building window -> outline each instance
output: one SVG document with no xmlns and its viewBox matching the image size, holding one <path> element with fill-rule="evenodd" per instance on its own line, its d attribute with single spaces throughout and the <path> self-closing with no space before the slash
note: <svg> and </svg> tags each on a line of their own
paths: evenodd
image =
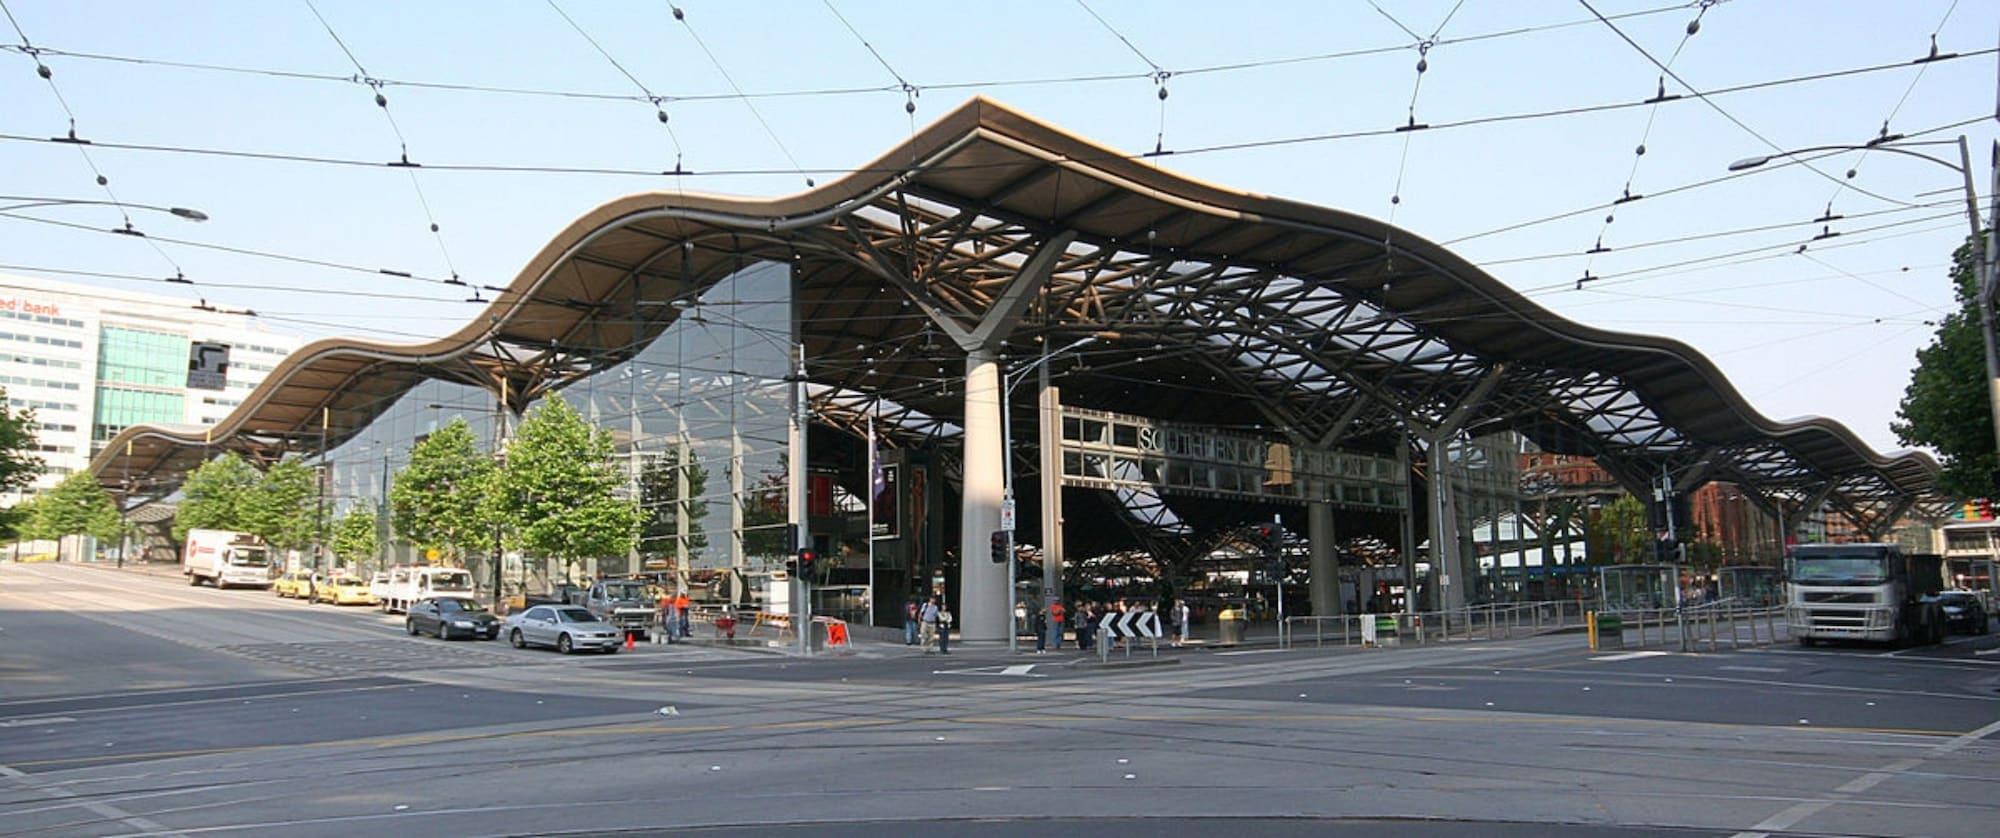
<svg viewBox="0 0 2000 838">
<path fill-rule="evenodd" d="M 11 319 L 26 322 L 31 322 L 73 328 L 80 328 L 84 326 L 83 322 L 79 320 L 18 312 L 10 311 L 0 311 L 0 319 Z"/>
<path fill-rule="evenodd" d="M 176 423 L 184 421 L 186 415 L 185 398 L 181 393 L 166 393 L 106 386 L 99 388 L 94 421 L 96 438 L 107 439 L 105 428 L 117 428 L 146 423 Z"/>
<path fill-rule="evenodd" d="M 101 331 L 97 377 L 100 382 L 181 389 L 186 386 L 189 343 L 185 336 L 106 325 Z"/>
<path fill-rule="evenodd" d="M 74 349 L 83 349 L 83 341 L 48 337 L 49 336 L 21 334 L 5 331 L 0 331 L 0 340 L 8 340 L 31 344 Z"/>
</svg>

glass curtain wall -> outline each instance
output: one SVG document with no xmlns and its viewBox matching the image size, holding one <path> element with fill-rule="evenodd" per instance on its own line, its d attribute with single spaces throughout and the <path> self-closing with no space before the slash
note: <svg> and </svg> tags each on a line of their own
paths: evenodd
<svg viewBox="0 0 2000 838">
<path fill-rule="evenodd" d="M 578 567 L 585 575 L 648 572 L 673 574 L 697 597 L 748 601 L 787 556 L 787 423 L 791 402 L 788 381 L 795 347 L 790 269 L 783 263 L 752 262 L 706 289 L 691 305 L 641 307 L 641 316 L 671 317 L 672 323 L 628 361 L 566 386 L 560 393 L 590 422 L 613 433 L 616 465 L 627 476 L 623 491 L 642 507 L 642 530 L 631 555 L 599 557 Z M 466 420 L 483 451 L 492 451 L 498 418 L 495 395 L 467 385 L 431 380 L 404 395 L 362 433 L 332 451 L 333 491 L 340 512 L 374 512 L 389 565 L 416 563 L 419 551 L 389 533 L 385 491 L 419 439 L 458 417 Z M 508 554 L 502 575 L 506 592 L 539 591 L 560 580 L 561 568 L 544 557 Z M 474 547 L 473 571 L 482 595 L 491 589 L 493 575 L 482 550 Z"/>
</svg>

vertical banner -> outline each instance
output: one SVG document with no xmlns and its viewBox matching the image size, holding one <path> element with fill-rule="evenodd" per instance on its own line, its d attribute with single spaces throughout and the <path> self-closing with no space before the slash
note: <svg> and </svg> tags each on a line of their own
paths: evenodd
<svg viewBox="0 0 2000 838">
<path fill-rule="evenodd" d="M 873 480 L 873 518 L 871 526 L 871 536 L 879 538 L 895 538 L 900 536 L 899 518 L 900 506 L 900 465 L 882 465 L 878 462 L 876 475 Z"/>
</svg>

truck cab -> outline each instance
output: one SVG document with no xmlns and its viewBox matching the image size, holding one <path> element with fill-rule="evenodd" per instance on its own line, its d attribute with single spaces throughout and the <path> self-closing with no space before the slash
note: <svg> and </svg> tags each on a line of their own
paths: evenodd
<svg viewBox="0 0 2000 838">
<path fill-rule="evenodd" d="M 1801 645 L 1810 646 L 1821 640 L 1859 640 L 1892 644 L 1928 644 L 1941 642 L 1944 636 L 1943 614 L 1935 602 L 1925 599 L 1942 588 L 1942 558 L 1934 555 L 1906 554 L 1896 544 L 1816 544 L 1796 546 L 1788 560 L 1788 619 L 1792 633 Z"/>
<path fill-rule="evenodd" d="M 644 580 L 630 579 L 608 579 L 595 582 L 585 594 L 583 606 L 601 620 L 615 626 L 628 633 L 644 632 L 657 610 L 657 603 L 648 596 L 648 585 Z"/>
</svg>

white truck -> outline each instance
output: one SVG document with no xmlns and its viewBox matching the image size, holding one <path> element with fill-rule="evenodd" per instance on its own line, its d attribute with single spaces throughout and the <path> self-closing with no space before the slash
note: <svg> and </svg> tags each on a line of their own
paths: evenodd
<svg viewBox="0 0 2000 838">
<path fill-rule="evenodd" d="M 269 589 L 271 582 L 269 564 L 269 548 L 258 536 L 240 532 L 206 529 L 191 529 L 187 533 L 183 557 L 183 571 L 192 586 L 207 583 L 216 587 L 245 586 Z"/>
<path fill-rule="evenodd" d="M 386 579 L 372 584 L 371 589 L 379 601 L 381 610 L 387 613 L 406 613 L 411 604 L 423 599 L 438 596 L 474 596 L 474 590 L 470 573 L 462 569 L 430 566 L 405 566 L 392 568 Z"/>
<path fill-rule="evenodd" d="M 1866 544 L 1807 544 L 1793 548 L 1787 564 L 1791 565 L 1787 616 L 1791 632 L 1801 646 L 1811 646 L 1822 640 L 1857 640 L 1899 645 L 1929 645 L 1943 642 L 1946 631 L 1944 612 L 1934 596 L 1942 589 L 1942 556 L 1927 554 L 1905 554 L 1897 544 L 1874 543 Z"/>
</svg>

